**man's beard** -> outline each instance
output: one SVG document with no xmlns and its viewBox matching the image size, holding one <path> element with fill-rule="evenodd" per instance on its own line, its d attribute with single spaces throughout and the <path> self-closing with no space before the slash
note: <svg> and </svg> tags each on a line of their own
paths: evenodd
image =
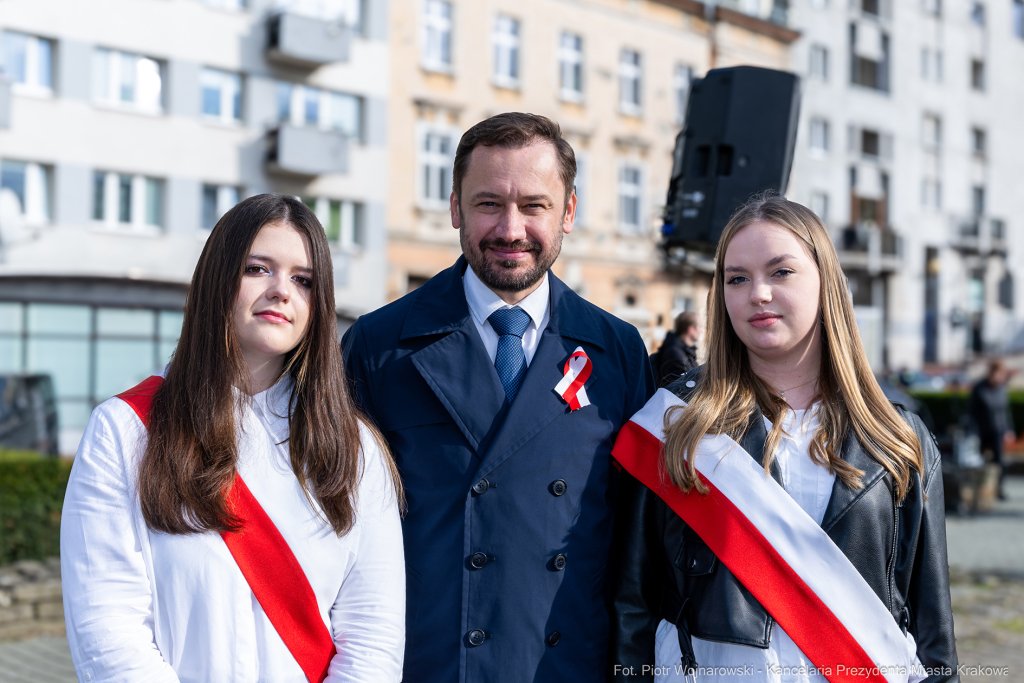
<svg viewBox="0 0 1024 683">
<path fill-rule="evenodd" d="M 545 275 L 557 258 L 560 252 L 563 234 L 560 229 L 557 233 L 555 239 L 547 250 L 542 250 L 539 243 L 528 240 L 518 240 L 510 242 L 499 239 L 485 239 L 476 244 L 471 244 L 466 237 L 465 218 L 460 209 L 460 242 L 463 253 L 476 275 L 486 286 L 495 291 L 518 292 L 531 288 Z M 490 247 L 500 248 L 534 253 L 535 264 L 531 267 L 524 267 L 520 260 L 508 259 L 495 261 L 487 259 L 485 255 Z"/>
</svg>

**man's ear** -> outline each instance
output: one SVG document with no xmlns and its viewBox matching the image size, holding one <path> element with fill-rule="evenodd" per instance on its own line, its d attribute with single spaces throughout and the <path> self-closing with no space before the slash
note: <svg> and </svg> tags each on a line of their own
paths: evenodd
<svg viewBox="0 0 1024 683">
<path fill-rule="evenodd" d="M 454 190 L 450 195 L 449 201 L 450 203 L 450 210 L 452 227 L 459 230 L 461 226 L 460 220 L 459 203 L 459 199 Z"/>
<path fill-rule="evenodd" d="M 568 234 L 573 230 L 578 200 L 574 189 L 570 197 L 563 215 L 562 228 L 563 233 Z"/>
</svg>

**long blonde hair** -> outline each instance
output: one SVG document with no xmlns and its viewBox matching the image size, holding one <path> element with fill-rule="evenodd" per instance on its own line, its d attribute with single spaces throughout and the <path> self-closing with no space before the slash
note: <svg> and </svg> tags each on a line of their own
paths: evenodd
<svg viewBox="0 0 1024 683">
<path fill-rule="evenodd" d="M 663 465 L 670 480 L 685 492 L 693 488 L 704 494 L 708 489 L 698 478 L 692 457 L 700 440 L 707 434 L 726 434 L 738 441 L 746 430 L 755 406 L 774 424 L 765 441 L 763 464 L 768 475 L 782 432 L 782 420 L 789 405 L 751 370 L 747 349 L 731 326 L 724 298 L 724 256 L 730 241 L 741 229 L 759 222 L 768 222 L 791 231 L 808 248 L 820 273 L 821 366 L 818 379 L 819 425 L 808 449 L 813 462 L 827 467 L 850 488 L 861 488 L 863 472 L 841 459 L 840 452 L 851 430 L 867 453 L 881 464 L 896 481 L 898 498 L 903 499 L 910 484 L 911 468 L 922 471 L 922 450 L 915 433 L 884 396 L 873 375 L 860 338 L 847 285 L 827 229 L 813 212 L 801 205 L 773 195 L 757 195 L 736 212 L 724 230 L 718 244 L 706 322 L 707 362 L 687 405 L 669 410 L 665 417 L 666 437 Z"/>
</svg>

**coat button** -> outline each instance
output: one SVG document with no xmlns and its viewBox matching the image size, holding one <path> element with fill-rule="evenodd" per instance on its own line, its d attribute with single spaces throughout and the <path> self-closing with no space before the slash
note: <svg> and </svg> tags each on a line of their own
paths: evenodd
<svg viewBox="0 0 1024 683">
<path fill-rule="evenodd" d="M 481 569 L 487 565 L 489 557 L 485 553 L 479 552 L 473 554 L 470 559 L 471 566 L 475 569 Z"/>
<path fill-rule="evenodd" d="M 477 629 L 468 633 L 468 641 L 471 646 L 476 647 L 482 645 L 485 641 L 487 637 L 484 631 Z"/>
<path fill-rule="evenodd" d="M 472 491 L 477 494 L 481 494 L 485 493 L 488 489 L 490 485 L 486 478 L 482 478 L 472 487 Z"/>
<path fill-rule="evenodd" d="M 553 562 L 553 566 L 556 571 L 561 571 L 565 568 L 567 561 L 567 557 L 563 554 L 559 554 L 554 557 Z"/>
<path fill-rule="evenodd" d="M 565 493 L 567 489 L 567 485 L 565 481 L 561 479 L 557 479 L 559 480 L 554 481 L 550 486 L 551 493 L 556 497 L 561 496 Z"/>
<path fill-rule="evenodd" d="M 689 568 L 692 570 L 696 569 L 697 563 L 697 558 L 692 558 L 689 564 Z"/>
<path fill-rule="evenodd" d="M 546 641 L 547 645 L 553 647 L 557 645 L 560 640 L 561 635 L 559 631 L 555 631 L 547 636 Z"/>
</svg>

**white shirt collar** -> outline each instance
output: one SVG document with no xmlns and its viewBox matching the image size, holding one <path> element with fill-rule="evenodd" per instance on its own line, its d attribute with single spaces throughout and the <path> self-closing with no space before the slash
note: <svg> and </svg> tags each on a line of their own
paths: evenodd
<svg viewBox="0 0 1024 683">
<path fill-rule="evenodd" d="M 469 265 L 463 278 L 464 288 L 470 312 L 477 325 L 482 326 L 486 323 L 489 316 L 496 310 L 513 307 L 505 302 L 492 290 L 481 281 Z M 540 327 L 549 309 L 549 293 L 550 289 L 548 273 L 545 273 L 540 285 L 537 289 L 515 305 L 525 311 L 530 316 L 533 327 Z"/>
</svg>

